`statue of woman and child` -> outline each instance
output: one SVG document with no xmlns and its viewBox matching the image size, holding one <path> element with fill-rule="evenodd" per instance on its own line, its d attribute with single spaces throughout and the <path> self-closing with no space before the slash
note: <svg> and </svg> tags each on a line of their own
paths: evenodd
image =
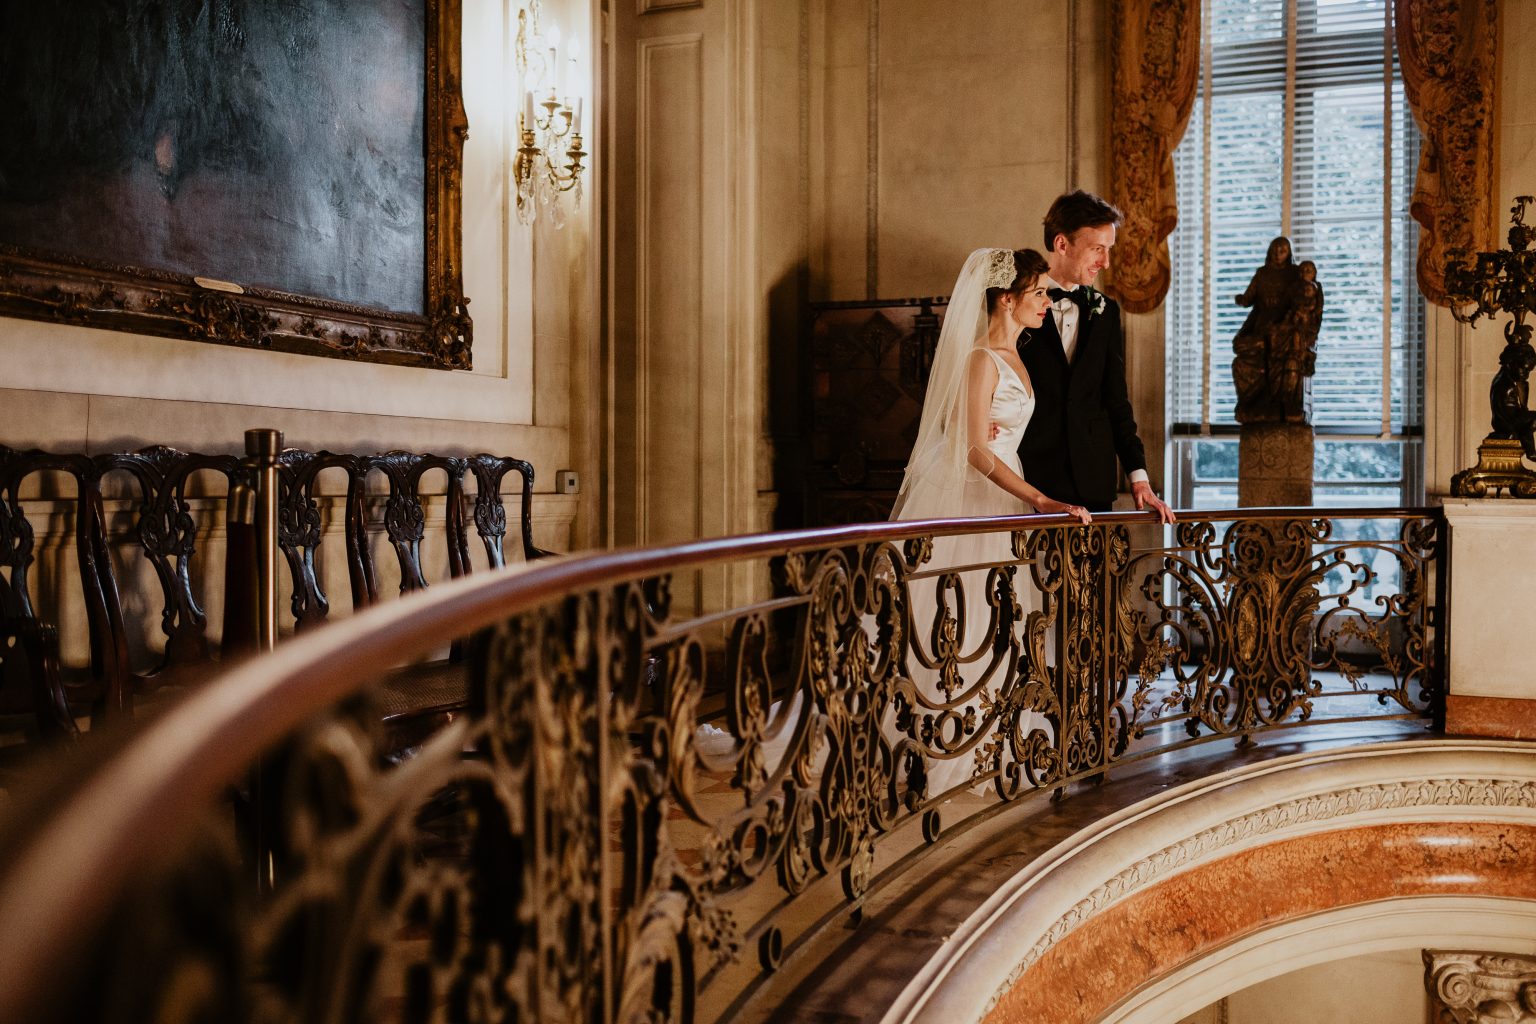
<svg viewBox="0 0 1536 1024">
<path fill-rule="evenodd" d="M 1282 236 L 1270 242 L 1265 264 L 1256 271 L 1247 289 L 1236 297 L 1237 304 L 1251 310 L 1233 341 L 1232 373 L 1237 395 L 1235 418 L 1238 423 L 1307 423 L 1310 411 L 1310 378 L 1315 371 L 1316 345 L 1323 311 L 1323 290 L 1316 280 L 1316 266 L 1310 261 L 1294 262 L 1290 241 Z"/>
</svg>

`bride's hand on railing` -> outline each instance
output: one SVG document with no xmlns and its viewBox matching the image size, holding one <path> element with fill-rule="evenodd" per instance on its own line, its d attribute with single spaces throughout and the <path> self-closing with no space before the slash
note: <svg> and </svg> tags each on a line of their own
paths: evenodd
<svg viewBox="0 0 1536 1024">
<path fill-rule="evenodd" d="M 1035 503 L 1035 509 L 1037 513 L 1048 514 L 1062 514 L 1074 516 L 1084 525 L 1091 523 L 1092 518 L 1090 513 L 1082 506 L 1072 505 L 1042 496 L 1042 500 Z"/>
</svg>

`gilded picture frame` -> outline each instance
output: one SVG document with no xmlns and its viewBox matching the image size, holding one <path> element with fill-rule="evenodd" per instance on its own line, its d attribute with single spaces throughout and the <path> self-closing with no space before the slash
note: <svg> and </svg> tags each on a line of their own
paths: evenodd
<svg viewBox="0 0 1536 1024">
<path fill-rule="evenodd" d="M 0 135 L 10 143 L 0 158 L 0 315 L 285 352 L 448 369 L 470 369 L 472 326 L 462 288 L 462 166 L 467 123 L 461 90 L 461 0 L 319 0 L 311 4 L 253 5 L 230 0 L 82 0 L 62 6 L 0 0 Z"/>
</svg>

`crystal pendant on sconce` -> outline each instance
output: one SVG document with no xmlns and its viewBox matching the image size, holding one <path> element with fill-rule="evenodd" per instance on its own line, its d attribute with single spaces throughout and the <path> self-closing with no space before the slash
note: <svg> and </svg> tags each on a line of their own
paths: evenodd
<svg viewBox="0 0 1536 1024">
<path fill-rule="evenodd" d="M 537 209 L 531 186 L 531 180 L 526 179 L 517 181 L 516 194 L 517 218 L 520 224 L 527 226 L 533 224 L 536 219 Z"/>
<path fill-rule="evenodd" d="M 564 228 L 566 220 L 566 212 L 558 194 L 551 187 L 547 192 L 545 200 L 551 222 L 557 230 Z M 579 203 L 579 197 L 574 197 Z"/>
<path fill-rule="evenodd" d="M 576 57 L 569 56 L 570 74 L 562 80 L 558 26 L 551 26 L 547 36 L 543 29 L 541 0 L 529 0 L 519 12 L 516 42 L 516 62 L 522 86 L 522 108 L 518 120 L 519 145 L 512 168 L 516 189 L 519 223 L 531 226 L 543 212 L 557 229 L 564 226 L 568 212 L 561 194 L 569 193 L 573 204 L 579 209 L 583 193 L 581 179 L 586 152 L 582 149 L 582 118 L 584 102 L 579 92 L 567 91 L 576 81 Z"/>
</svg>

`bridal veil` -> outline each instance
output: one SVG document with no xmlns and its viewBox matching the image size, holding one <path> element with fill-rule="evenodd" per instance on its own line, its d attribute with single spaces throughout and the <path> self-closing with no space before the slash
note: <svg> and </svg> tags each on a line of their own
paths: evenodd
<svg viewBox="0 0 1536 1024">
<path fill-rule="evenodd" d="M 985 478 L 969 464 L 966 425 L 969 358 L 975 349 L 986 345 L 988 315 L 986 296 L 987 288 L 1009 288 L 1017 277 L 1014 251 L 995 247 L 973 250 L 962 268 L 950 296 L 930 370 L 917 438 L 890 519 L 917 519 L 970 514 L 965 507 L 966 485 Z"/>
</svg>

